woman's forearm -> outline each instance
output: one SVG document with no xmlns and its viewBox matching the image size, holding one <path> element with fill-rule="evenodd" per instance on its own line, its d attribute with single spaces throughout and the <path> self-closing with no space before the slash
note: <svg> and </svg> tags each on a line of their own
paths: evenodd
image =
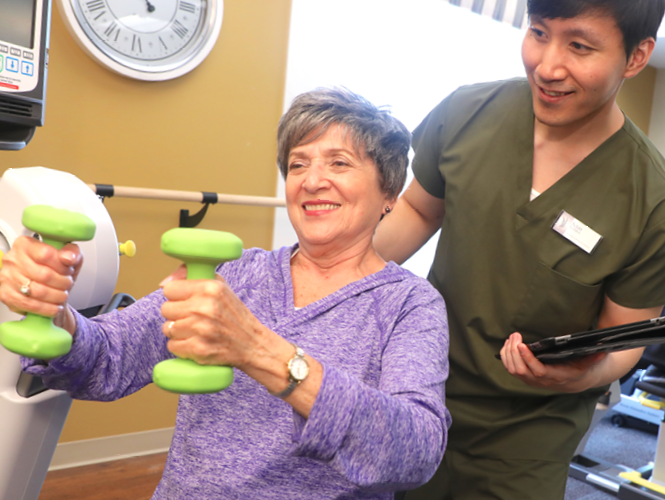
<svg viewBox="0 0 665 500">
<path fill-rule="evenodd" d="M 289 386 L 289 378 L 288 363 L 295 354 L 295 346 L 267 328 L 262 334 L 263 339 L 255 350 L 248 363 L 238 367 L 248 375 L 261 384 L 272 394 L 278 394 Z M 297 413 L 307 419 L 321 387 L 323 371 L 321 364 L 306 354 L 305 358 L 309 366 L 309 374 L 284 401 L 291 405 Z"/>
<path fill-rule="evenodd" d="M 430 478 L 441 460 L 447 439 L 448 417 L 439 392 L 433 388 L 415 388 L 408 394 L 395 394 L 371 387 L 355 377 L 336 368 L 325 365 L 325 374 L 316 404 L 313 408 L 307 421 L 295 421 L 295 435 L 296 447 L 294 451 L 297 455 L 333 463 L 335 467 L 353 483 L 373 491 L 379 491 L 392 488 L 409 489 L 424 483 Z"/>
</svg>

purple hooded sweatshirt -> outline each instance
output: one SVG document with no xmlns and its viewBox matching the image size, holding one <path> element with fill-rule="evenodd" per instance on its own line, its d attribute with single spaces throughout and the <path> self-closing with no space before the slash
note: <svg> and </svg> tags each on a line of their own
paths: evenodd
<svg viewBox="0 0 665 500">
<path fill-rule="evenodd" d="M 262 324 L 300 347 L 324 366 L 322 385 L 308 419 L 301 417 L 285 402 L 269 394 L 264 387 L 237 369 L 233 385 L 218 394 L 180 396 L 174 435 L 164 472 L 152 500 L 229 499 L 311 500 L 316 499 L 392 499 L 394 491 L 413 488 L 429 480 L 443 456 L 451 420 L 444 403 L 444 386 L 448 373 L 448 328 L 444 303 L 439 293 L 426 281 L 390 262 L 381 270 L 300 309 L 294 307 L 290 268 L 291 247 L 270 252 L 259 249 L 246 250 L 240 260 L 226 263 L 217 270 Z M 89 320 L 77 315 L 78 325 L 71 352 L 44 365 L 34 360 L 22 360 L 26 372 L 43 377 L 49 388 L 64 390 L 77 399 L 113 401 L 149 385 L 154 364 L 172 357 L 161 330 L 164 319 L 159 311 L 165 296 L 158 290 L 127 308 Z"/>
</svg>

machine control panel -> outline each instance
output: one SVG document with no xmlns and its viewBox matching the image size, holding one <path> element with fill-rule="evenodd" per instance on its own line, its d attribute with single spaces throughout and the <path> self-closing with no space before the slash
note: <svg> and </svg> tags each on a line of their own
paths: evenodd
<svg viewBox="0 0 665 500">
<path fill-rule="evenodd" d="M 29 92 L 35 89 L 39 83 L 39 73 L 41 37 L 42 36 L 41 21 L 43 17 L 44 2 L 20 0 L 9 0 L 10 4 L 21 5 L 16 10 L 14 15 L 3 21 L 0 16 L 0 91 L 5 92 Z"/>
</svg>

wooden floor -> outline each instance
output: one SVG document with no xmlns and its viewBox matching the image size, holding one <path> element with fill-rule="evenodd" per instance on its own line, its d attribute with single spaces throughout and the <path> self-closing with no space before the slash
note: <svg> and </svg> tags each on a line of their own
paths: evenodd
<svg viewBox="0 0 665 500">
<path fill-rule="evenodd" d="M 162 475 L 167 453 L 153 455 L 88 466 L 53 471 L 48 473 L 38 500 L 149 500 L 153 493 Z"/>
</svg>

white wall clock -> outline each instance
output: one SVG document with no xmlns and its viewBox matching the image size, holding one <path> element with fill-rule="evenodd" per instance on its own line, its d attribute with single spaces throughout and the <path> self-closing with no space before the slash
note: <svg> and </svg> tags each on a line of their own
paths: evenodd
<svg viewBox="0 0 665 500">
<path fill-rule="evenodd" d="M 59 10 L 68 29 L 81 48 L 98 63 L 119 74 L 136 79 L 150 81 L 160 81 L 179 77 L 197 67 L 210 52 L 216 42 L 222 25 L 223 9 L 223 0 L 57 0 Z"/>
</svg>

